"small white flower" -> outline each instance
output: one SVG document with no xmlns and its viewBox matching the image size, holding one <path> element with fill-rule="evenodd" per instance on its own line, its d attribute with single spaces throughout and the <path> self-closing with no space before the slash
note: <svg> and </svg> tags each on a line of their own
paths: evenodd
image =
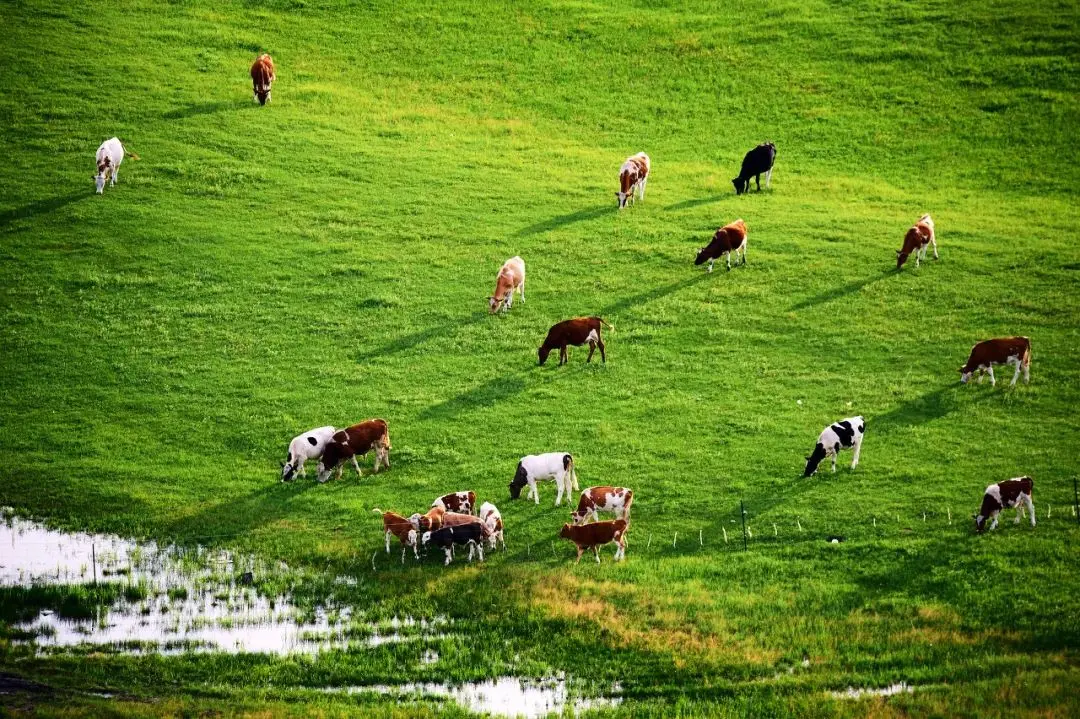
<svg viewBox="0 0 1080 719">
<path fill-rule="evenodd" d="M 797 400 L 797 405 L 801 406 L 802 404 L 802 400 Z"/>
</svg>

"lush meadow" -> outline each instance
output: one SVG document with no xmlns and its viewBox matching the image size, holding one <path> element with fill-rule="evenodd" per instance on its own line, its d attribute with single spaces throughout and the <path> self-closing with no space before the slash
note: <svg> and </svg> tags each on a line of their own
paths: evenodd
<svg viewBox="0 0 1080 719">
<path fill-rule="evenodd" d="M 1080 712 L 1079 528 L 1070 511 L 1080 443 L 1080 209 L 1079 205 L 1080 11 L 1070 2 L 832 2 L 821 0 L 710 3 L 162 2 L 120 3 L 18 2 L 0 4 L 0 128 L 6 152 L 0 170 L 0 444 L 0 503 L 56 526 L 236 549 L 309 569 L 293 589 L 305 603 L 349 602 L 377 615 L 447 616 L 461 631 L 428 641 L 301 658 L 33 653 L 4 639 L 16 604 L 57 599 L 0 594 L 0 669 L 54 687 L 19 704 L 49 715 L 326 712 L 406 717 L 449 709 L 314 692 L 319 687 L 565 673 L 604 689 L 619 681 L 626 715 L 1058 715 Z M 554 540 L 568 513 L 545 483 L 539 506 L 507 496 L 518 457 L 557 449 L 575 454 L 581 485 L 630 485 L 637 494 L 627 562 L 572 565 L 573 546 Z M 442 493 L 469 488 L 502 509 L 509 548 L 480 565 L 400 562 L 383 552 L 378 507 L 411 514 Z M 288 439 L 305 429 L 374 417 L 389 420 L 393 469 L 325 484 L 277 482 Z M 1032 337 L 1031 385 L 959 385 L 957 369 L 977 339 L 1016 334 Z M 596 314 L 615 325 L 605 366 L 578 347 L 567 367 L 536 366 L 536 348 L 556 320 Z M 1013 525 L 1010 510 L 995 534 L 976 537 L 970 521 L 987 483 L 1031 474 L 1039 526 Z M 800 479 L 804 459 L 825 424 L 858 413 L 867 419 L 860 467 Z M 715 228 L 740 216 L 749 225 L 748 266 L 706 274 L 691 261 Z M 768 138 L 779 147 L 771 191 L 735 197 L 731 184 L 744 151 Z M 485 304 L 500 263 L 518 253 L 527 263 L 526 303 L 492 318 Z M 925 211 L 936 219 L 941 260 L 894 271 L 903 232 Z M 616 211 L 617 167 L 642 149 L 654 165 L 645 202 Z M 93 195 L 93 150 L 114 134 L 143 158 L 122 164 L 117 186 Z M 259 51 L 272 53 L 279 71 L 271 105 L 253 105 L 246 69 Z M 839 700 L 828 692 L 903 681 L 919 688 L 898 697 Z M 104 701 L 77 692 L 104 688 L 123 698 Z M 742 552 L 741 500 L 753 535 Z"/>
</svg>

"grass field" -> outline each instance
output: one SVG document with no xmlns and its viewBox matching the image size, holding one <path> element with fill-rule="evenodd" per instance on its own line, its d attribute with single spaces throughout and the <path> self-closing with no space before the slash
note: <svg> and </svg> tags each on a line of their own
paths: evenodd
<svg viewBox="0 0 1080 719">
<path fill-rule="evenodd" d="M 55 526 L 235 549 L 310 570 L 294 589 L 302 601 L 352 603 L 378 615 L 449 616 L 462 632 L 425 642 L 286 659 L 256 655 L 138 656 L 104 653 L 40 655 L 0 637 L 0 669 L 56 689 L 0 707 L 52 716 L 226 714 L 411 716 L 457 709 L 314 692 L 323 687 L 565 673 L 601 688 L 620 682 L 623 704 L 595 712 L 631 716 L 1065 716 L 1080 713 L 1080 529 L 1070 512 L 1080 444 L 1080 192 L 1080 11 L 1074 2 L 835 2 L 816 0 L 711 3 L 239 2 L 132 2 L 11 2 L 0 5 L 0 131 L 5 149 L 0 176 L 0 444 L 0 503 Z M 581 485 L 629 485 L 637 494 L 627 562 L 573 565 L 573 546 L 553 540 L 568 514 L 545 483 L 539 504 L 509 501 L 506 487 L 521 455 L 560 449 L 575 454 Z M 377 506 L 411 514 L 445 492 L 469 488 L 501 507 L 509 548 L 480 566 L 405 563 L 383 553 Z M 277 481 L 289 438 L 316 425 L 347 423 L 384 416 L 393 441 L 392 470 L 328 483 Z M 1014 334 L 1032 337 L 1031 385 L 959 385 L 957 369 L 976 340 Z M 612 322 L 606 366 L 573 351 L 569 365 L 536 367 L 536 349 L 551 323 L 586 314 Z M 1038 527 L 1004 521 L 993 535 L 975 536 L 970 519 L 987 484 L 1023 474 L 1034 476 Z M 860 467 L 800 479 L 804 458 L 827 423 L 858 413 L 868 423 Z M 717 227 L 740 216 L 749 225 L 748 266 L 705 274 L 691 260 Z M 746 150 L 768 138 L 779 148 L 770 191 L 736 197 L 730 183 Z M 486 313 L 498 265 L 517 253 L 527 261 L 527 300 L 502 317 Z M 894 271 L 903 232 L 925 211 L 936 219 L 941 260 Z M 621 161 L 644 149 L 654 164 L 645 201 L 618 213 L 614 193 Z M 93 195 L 94 149 L 114 134 L 143 159 L 122 164 L 117 185 Z M 270 106 L 253 105 L 247 67 L 261 50 L 273 54 L 279 74 Z M 890 698 L 835 699 L 828 692 L 904 681 L 917 691 Z M 742 552 L 741 500 L 754 535 Z M 78 693 L 103 688 L 123 698 L 106 700 Z"/>
</svg>

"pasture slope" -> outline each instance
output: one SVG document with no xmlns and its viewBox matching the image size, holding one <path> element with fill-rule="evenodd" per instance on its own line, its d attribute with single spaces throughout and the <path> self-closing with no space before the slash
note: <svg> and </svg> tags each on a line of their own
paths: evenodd
<svg viewBox="0 0 1080 719">
<path fill-rule="evenodd" d="M 460 630 L 442 637 L 311 657 L 35 654 L 0 638 L 0 670 L 48 684 L 54 692 L 0 701 L 49 716 L 224 714 L 410 716 L 460 712 L 451 706 L 322 693 L 318 687 L 565 673 L 603 689 L 619 681 L 624 702 L 595 712 L 631 716 L 1075 716 L 1080 710 L 1080 580 L 1076 577 L 1079 531 L 1069 510 L 1080 442 L 1079 152 L 1080 12 L 1075 2 L 746 0 L 721 3 L 212 1 L 94 3 L 33 1 L 0 3 L 0 188 L 0 447 L 0 503 L 55 526 L 233 548 L 358 581 L 354 586 L 309 580 L 292 587 L 300 602 L 351 602 L 374 615 L 448 616 Z M 520 455 L 559 449 L 574 452 L 582 485 L 630 485 L 637 494 L 627 562 L 572 565 L 573 547 L 553 541 L 568 512 L 543 485 L 540 505 L 508 501 L 506 488 Z M 382 553 L 377 506 L 411 513 L 444 492 L 470 488 L 503 510 L 509 547 L 480 566 L 400 563 Z M 394 445 L 390 472 L 328 483 L 276 481 L 288 440 L 303 429 L 385 416 Z M 1028 334 L 1034 352 L 1030 386 L 959 385 L 957 369 L 977 339 Z M 1040 522 L 975 537 L 969 518 L 988 482 L 1031 474 Z M 567 367 L 537 367 L 535 350 L 552 322 L 589 313 L 613 323 L 606 367 L 575 350 Z M 800 480 L 803 458 L 826 423 L 856 413 L 868 420 L 860 468 Z M 749 226 L 748 266 L 706 275 L 691 260 L 716 227 L 741 216 Z M 768 138 L 779 147 L 771 191 L 736 197 L 730 184 L 745 150 Z M 515 253 L 528 263 L 527 301 L 505 316 L 486 315 L 497 267 Z M 924 211 L 936 219 L 942 260 L 893 271 L 904 230 Z M 616 213 L 616 168 L 640 149 L 654 162 L 645 202 Z M 93 196 L 93 150 L 114 134 L 143 158 L 122 164 L 118 186 Z M 247 67 L 261 50 L 271 52 L 279 71 L 271 105 L 253 105 Z M 834 699 L 830 691 L 902 681 L 919 689 L 893 698 Z M 745 500 L 753 537 L 746 553 L 736 543 L 739 500 Z M 25 595 L 7 590 L 0 604 L 3 637 Z"/>
</svg>

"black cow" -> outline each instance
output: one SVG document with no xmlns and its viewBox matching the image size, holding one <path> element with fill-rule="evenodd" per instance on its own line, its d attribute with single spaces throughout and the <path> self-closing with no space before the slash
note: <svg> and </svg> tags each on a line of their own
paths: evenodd
<svg viewBox="0 0 1080 719">
<path fill-rule="evenodd" d="M 760 174 L 766 174 L 766 188 L 770 187 L 771 171 L 775 161 L 776 153 L 776 146 L 772 143 L 763 143 L 746 153 L 742 163 L 740 175 L 732 181 L 738 195 L 749 191 L 749 183 L 752 177 L 756 180 L 758 189 L 760 192 Z"/>
<path fill-rule="evenodd" d="M 443 548 L 446 555 L 444 566 L 452 561 L 454 544 L 469 546 L 469 554 L 468 561 L 472 560 L 474 551 L 478 552 L 480 561 L 483 561 L 483 554 L 482 545 L 485 538 L 485 525 L 478 522 L 453 526 L 443 527 L 437 530 L 423 533 L 421 541 L 424 546 L 432 543 Z"/>
</svg>

